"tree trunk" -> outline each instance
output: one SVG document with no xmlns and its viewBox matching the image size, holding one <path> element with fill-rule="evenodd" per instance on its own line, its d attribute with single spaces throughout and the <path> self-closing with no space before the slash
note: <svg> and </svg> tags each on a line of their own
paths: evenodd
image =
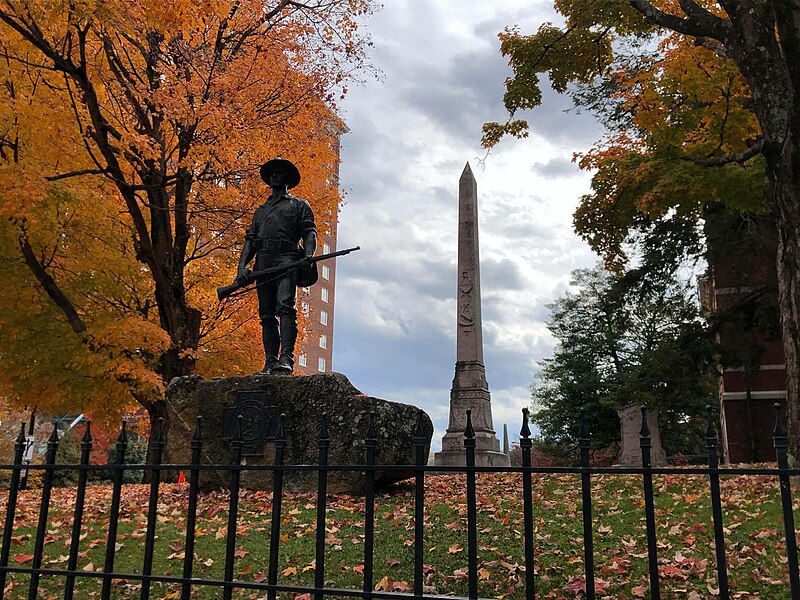
<svg viewBox="0 0 800 600">
<path fill-rule="evenodd" d="M 778 232 L 777 271 L 783 342 L 787 373 L 787 397 L 785 405 L 785 416 L 789 437 L 791 454 L 795 459 L 800 458 L 800 178 L 800 140 L 795 136 L 788 135 L 781 153 L 773 157 L 766 155 L 768 185 L 767 194 L 775 213 Z"/>
</svg>

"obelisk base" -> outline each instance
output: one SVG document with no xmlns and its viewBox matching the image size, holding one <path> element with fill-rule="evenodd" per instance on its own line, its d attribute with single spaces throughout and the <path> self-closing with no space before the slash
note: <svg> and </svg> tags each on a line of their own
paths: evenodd
<svg viewBox="0 0 800 600">
<path fill-rule="evenodd" d="M 449 425 L 442 439 L 442 451 L 434 455 L 435 466 L 466 466 L 466 453 L 464 447 L 464 434 L 466 427 L 466 411 L 470 410 L 472 424 L 475 435 L 475 466 L 509 466 L 509 456 L 502 452 L 492 422 L 490 394 L 486 380 L 484 364 L 480 361 L 457 361 L 455 369 L 455 374 L 450 396 L 450 412 Z"/>
<path fill-rule="evenodd" d="M 499 443 L 494 432 L 476 433 L 475 465 L 483 467 L 500 466 L 509 466 L 509 457 L 499 450 Z M 443 450 L 434 455 L 435 466 L 466 466 L 466 454 L 463 442 L 464 438 L 463 431 L 456 433 L 447 432 L 442 438 Z"/>
</svg>

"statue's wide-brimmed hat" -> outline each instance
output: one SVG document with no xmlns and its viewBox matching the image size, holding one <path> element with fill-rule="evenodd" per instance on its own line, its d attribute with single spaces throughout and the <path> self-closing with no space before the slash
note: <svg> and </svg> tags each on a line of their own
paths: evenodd
<svg viewBox="0 0 800 600">
<path fill-rule="evenodd" d="M 279 167 L 283 168 L 287 174 L 287 187 L 290 189 L 298 185 L 301 179 L 300 173 L 296 166 L 290 161 L 277 156 L 263 164 L 260 169 L 260 176 L 265 183 L 269 184 L 271 175 L 274 170 Z"/>
</svg>

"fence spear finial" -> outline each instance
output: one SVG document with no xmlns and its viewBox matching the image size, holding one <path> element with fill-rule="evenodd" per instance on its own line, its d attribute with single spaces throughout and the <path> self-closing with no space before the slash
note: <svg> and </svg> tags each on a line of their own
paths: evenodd
<svg viewBox="0 0 800 600">
<path fill-rule="evenodd" d="M 57 425 L 56 423 L 53 423 L 53 429 L 48 439 L 48 444 L 57 444 L 59 440 Z"/>
<path fill-rule="evenodd" d="M 285 417 L 285 413 L 280 413 L 278 417 L 277 425 L 276 430 L 276 440 L 285 441 L 285 430 L 284 425 Z"/>
<path fill-rule="evenodd" d="M 127 429 L 127 423 L 124 419 L 121 423 L 121 429 L 117 441 L 118 444 L 127 444 L 128 440 Z"/>
<path fill-rule="evenodd" d="M 640 437 L 649 437 L 651 433 L 649 427 L 647 420 L 647 409 L 644 405 L 640 407 L 641 414 L 641 418 L 642 418 L 641 422 Z"/>
<path fill-rule="evenodd" d="M 193 441 L 202 441 L 202 416 L 198 415 L 196 418 L 196 424 L 195 429 L 193 435 Z"/>
<path fill-rule="evenodd" d="M 318 442 L 325 442 L 329 441 L 329 434 L 327 424 L 328 417 L 326 413 L 323 413 L 318 434 Z"/>
<path fill-rule="evenodd" d="M 586 410 L 583 406 L 580 411 L 580 423 L 578 435 L 578 439 L 589 439 L 590 435 L 588 429 L 586 421 Z"/>
<path fill-rule="evenodd" d="M 86 420 L 85 423 L 86 425 L 83 437 L 82 438 L 82 442 L 87 444 L 92 442 L 93 440 L 91 432 L 91 428 L 92 422 L 91 420 Z"/>
<path fill-rule="evenodd" d="M 20 428 L 20 432 L 15 441 L 17 445 L 18 444 L 24 444 L 26 439 L 26 434 L 25 432 L 26 428 L 26 424 L 22 421 Z"/>
<path fill-rule="evenodd" d="M 706 438 L 709 439 L 716 438 L 716 429 L 714 425 L 713 418 L 713 409 L 711 405 L 707 403 L 706 407 L 707 415 L 707 423 Z"/>
<path fill-rule="evenodd" d="M 520 432 L 520 436 L 524 438 L 529 438 L 531 435 L 531 431 L 529 425 L 529 409 L 526 407 L 522 409 L 523 416 L 522 425 Z"/>
<path fill-rule="evenodd" d="M 773 437 L 780 438 L 787 437 L 787 431 L 783 423 L 782 417 L 781 404 L 777 402 L 774 403 L 775 415 L 775 424 L 773 433 Z"/>
<path fill-rule="evenodd" d="M 472 411 L 468 409 L 466 412 L 466 425 L 464 435 L 465 438 L 470 439 L 475 437 L 475 432 L 473 428 L 471 416 Z"/>
</svg>

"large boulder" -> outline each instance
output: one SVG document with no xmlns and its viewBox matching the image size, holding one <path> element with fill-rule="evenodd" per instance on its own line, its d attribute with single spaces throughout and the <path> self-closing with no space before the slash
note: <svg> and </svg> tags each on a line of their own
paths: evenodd
<svg viewBox="0 0 800 600">
<path fill-rule="evenodd" d="M 173 464 L 188 464 L 191 459 L 191 445 L 197 415 L 202 417 L 202 464 L 231 464 L 231 439 L 236 433 L 239 413 L 243 415 L 242 436 L 246 443 L 242 463 L 248 465 L 270 465 L 274 464 L 275 446 L 272 439 L 278 414 L 284 414 L 285 445 L 284 465 L 317 465 L 319 456 L 317 440 L 324 414 L 329 436 L 328 465 L 363 465 L 365 461 L 365 437 L 369 425 L 370 413 L 374 413 L 376 438 L 376 463 L 386 465 L 413 465 L 415 461 L 413 434 L 417 420 L 421 417 L 426 439 L 425 458 L 426 463 L 434 426 L 427 414 L 413 406 L 366 396 L 354 387 L 344 375 L 335 372 L 306 376 L 275 376 L 255 375 L 206 380 L 198 376 L 174 378 L 167 387 L 166 400 L 169 425 L 166 436 L 165 459 Z M 328 471 L 328 492 L 363 494 L 365 483 L 364 473 L 356 471 Z M 288 491 L 315 491 L 317 487 L 317 470 L 286 470 L 283 487 Z M 272 470 L 242 470 L 241 486 L 251 489 L 272 490 Z M 230 473 L 225 470 L 201 470 L 201 488 L 208 489 L 227 487 Z M 413 476 L 413 471 L 386 470 L 376 472 L 376 487 L 384 486 Z"/>
</svg>

